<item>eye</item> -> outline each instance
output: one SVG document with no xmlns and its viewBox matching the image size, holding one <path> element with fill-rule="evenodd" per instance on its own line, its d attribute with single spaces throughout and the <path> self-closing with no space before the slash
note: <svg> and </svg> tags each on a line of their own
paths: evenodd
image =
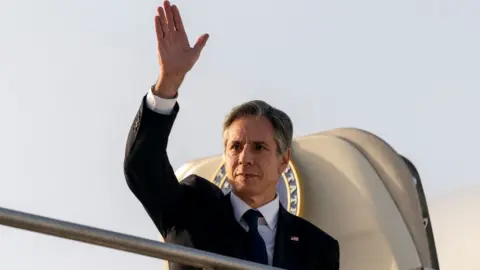
<svg viewBox="0 0 480 270">
<path fill-rule="evenodd" d="M 233 143 L 232 143 L 230 147 L 230 149 L 235 150 L 239 150 L 240 148 L 240 144 L 237 142 Z"/>
<path fill-rule="evenodd" d="M 266 149 L 266 148 L 263 144 L 259 143 L 257 144 L 255 144 L 255 150 L 262 150 Z"/>
</svg>

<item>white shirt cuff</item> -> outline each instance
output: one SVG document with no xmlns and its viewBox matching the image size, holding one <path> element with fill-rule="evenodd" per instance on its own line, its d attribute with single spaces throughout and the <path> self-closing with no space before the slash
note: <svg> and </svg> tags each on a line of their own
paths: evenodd
<svg viewBox="0 0 480 270">
<path fill-rule="evenodd" d="M 170 115 L 177 101 L 177 97 L 169 99 L 159 97 L 154 95 L 150 89 L 147 94 L 146 99 L 146 103 L 148 108 L 153 111 L 162 114 Z"/>
</svg>

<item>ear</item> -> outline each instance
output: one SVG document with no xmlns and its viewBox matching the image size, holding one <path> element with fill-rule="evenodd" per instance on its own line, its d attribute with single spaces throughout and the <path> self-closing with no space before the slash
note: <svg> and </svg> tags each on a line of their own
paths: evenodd
<svg viewBox="0 0 480 270">
<path fill-rule="evenodd" d="M 281 156 L 280 157 L 280 166 L 279 168 L 280 172 L 279 172 L 280 174 L 284 172 L 286 169 L 290 161 L 291 155 L 291 150 L 290 148 Z"/>
</svg>

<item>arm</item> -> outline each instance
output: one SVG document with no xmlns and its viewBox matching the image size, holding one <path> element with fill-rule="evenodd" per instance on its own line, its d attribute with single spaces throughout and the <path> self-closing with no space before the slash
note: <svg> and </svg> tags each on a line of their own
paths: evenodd
<svg viewBox="0 0 480 270">
<path fill-rule="evenodd" d="M 129 133 L 125 155 L 124 166 L 124 171 L 127 183 L 130 189 L 142 204 L 164 238 L 169 229 L 179 221 L 178 213 L 182 213 L 181 209 L 185 204 L 182 190 L 168 159 L 167 151 L 168 137 L 179 109 L 178 104 L 172 102 L 176 100 L 164 100 L 157 98 L 156 103 L 154 98 L 150 91 L 143 100 Z"/>
<path fill-rule="evenodd" d="M 181 218 L 189 215 L 181 210 L 188 210 L 189 196 L 187 196 L 188 185 L 180 185 L 170 164 L 166 150 L 171 129 L 179 109 L 175 99 L 178 94 L 178 90 L 184 78 L 196 62 L 208 39 L 208 35 L 202 35 L 192 48 L 189 43 L 178 8 L 165 0 L 163 7 L 158 7 L 155 19 L 155 29 L 157 40 L 157 56 L 160 69 L 159 79 L 155 85 L 144 98 L 130 130 L 127 142 L 124 164 L 124 172 L 129 187 L 143 205 L 164 238 L 165 238 L 171 228 L 183 222 Z"/>
</svg>

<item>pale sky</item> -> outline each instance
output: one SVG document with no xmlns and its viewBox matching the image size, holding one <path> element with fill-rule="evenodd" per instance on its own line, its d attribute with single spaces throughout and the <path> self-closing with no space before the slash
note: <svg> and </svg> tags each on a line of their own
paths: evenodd
<svg viewBox="0 0 480 270">
<path fill-rule="evenodd" d="M 256 2 L 210 0 L 196 1 L 179 0 L 171 2 L 179 5 L 191 42 L 204 32 L 211 35 L 203 54 L 181 88 L 179 101 L 181 109 L 170 138 L 169 153 L 174 168 L 190 160 L 221 153 L 221 120 L 231 107 L 249 99 L 263 99 L 286 111 L 293 118 L 296 136 L 344 126 L 358 127 L 376 133 L 413 161 L 420 171 L 427 197 L 432 204 L 456 190 L 464 190 L 479 186 L 478 157 L 480 130 L 477 120 L 480 83 L 480 2 L 475 0 L 426 0 L 382 1 L 378 0 L 308 1 L 265 0 Z M 161 1 L 27 0 L 1 0 L 0 17 L 0 120 L 2 124 L 0 160 L 2 175 L 0 182 L 0 206 L 158 240 L 158 232 L 140 204 L 129 190 L 124 179 L 122 165 L 125 142 L 130 125 L 142 98 L 158 74 L 153 26 L 153 17 Z M 0 226 L 0 269 L 11 270 L 162 269 L 164 263 L 159 260 Z M 433 224 L 441 209 L 431 211 Z"/>
</svg>

